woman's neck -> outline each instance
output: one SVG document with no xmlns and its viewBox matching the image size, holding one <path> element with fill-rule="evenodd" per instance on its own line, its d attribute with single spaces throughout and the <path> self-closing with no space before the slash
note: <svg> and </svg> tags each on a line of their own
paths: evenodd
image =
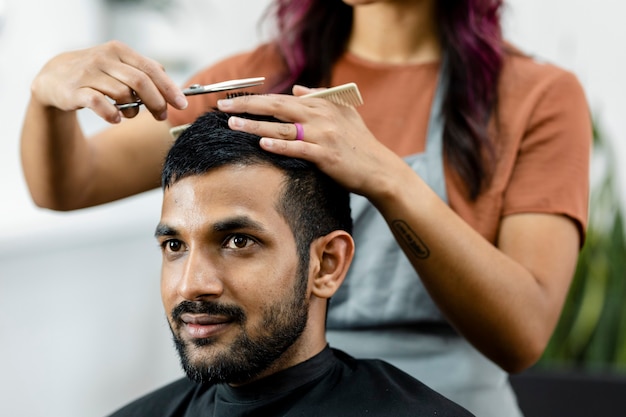
<svg viewBox="0 0 626 417">
<path fill-rule="evenodd" d="M 353 26 L 348 45 L 348 50 L 358 56 L 372 61 L 395 64 L 418 63 L 435 61 L 439 59 L 441 54 L 441 48 L 438 35 L 433 0 L 415 0 L 413 1 L 381 2 L 355 6 Z"/>
</svg>

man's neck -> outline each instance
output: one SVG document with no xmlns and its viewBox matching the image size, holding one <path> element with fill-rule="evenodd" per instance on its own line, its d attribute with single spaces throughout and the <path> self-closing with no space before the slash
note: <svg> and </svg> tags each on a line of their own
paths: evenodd
<svg viewBox="0 0 626 417">
<path fill-rule="evenodd" d="M 292 345 L 275 361 L 266 369 L 251 379 L 245 382 L 237 384 L 228 383 L 233 387 L 244 386 L 277 373 L 295 366 L 306 361 L 319 354 L 327 345 L 324 335 L 311 340 L 309 333 L 305 331 L 301 337 Z"/>
<path fill-rule="evenodd" d="M 324 349 L 305 361 L 296 364 L 288 368 L 268 374 L 263 377 L 256 378 L 248 383 L 238 385 L 228 384 L 219 384 L 221 389 L 225 389 L 232 395 L 236 395 L 241 397 L 250 396 L 257 398 L 261 395 L 269 394 L 273 395 L 279 393 L 290 391 L 319 377 L 326 372 L 330 367 L 334 366 L 334 356 L 331 349 L 326 345 Z"/>
<path fill-rule="evenodd" d="M 441 54 L 435 16 L 434 1 L 430 0 L 416 0 L 412 1 L 387 3 L 383 2 L 355 7 L 353 27 L 348 46 L 348 50 L 356 55 L 368 60 L 393 64 L 400 64 L 430 62 L 438 60 Z"/>
</svg>

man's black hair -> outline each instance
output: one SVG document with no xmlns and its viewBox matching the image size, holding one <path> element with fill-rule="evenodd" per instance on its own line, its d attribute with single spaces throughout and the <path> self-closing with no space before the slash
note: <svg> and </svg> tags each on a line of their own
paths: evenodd
<svg viewBox="0 0 626 417">
<path fill-rule="evenodd" d="M 231 130 L 228 126 L 229 114 L 213 110 L 201 116 L 179 136 L 166 157 L 162 173 L 162 185 L 165 189 L 185 177 L 204 174 L 214 169 L 228 165 L 237 165 L 244 166 L 257 164 L 272 166 L 282 171 L 286 178 L 277 209 L 288 223 L 295 237 L 300 258 L 308 263 L 310 243 L 315 239 L 336 230 L 344 230 L 351 233 L 352 229 L 349 201 L 349 194 L 346 190 L 308 161 L 284 156 L 268 152 L 262 149 L 259 144 L 260 137 L 249 133 Z M 254 118 L 250 114 L 244 117 Z"/>
</svg>

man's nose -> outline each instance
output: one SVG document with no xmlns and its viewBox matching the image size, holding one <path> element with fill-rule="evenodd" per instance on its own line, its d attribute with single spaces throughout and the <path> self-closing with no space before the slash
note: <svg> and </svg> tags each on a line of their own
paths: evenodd
<svg viewBox="0 0 626 417">
<path fill-rule="evenodd" d="M 220 269 L 208 254 L 198 250 L 192 250 L 187 257 L 178 285 L 178 292 L 180 296 L 187 300 L 197 300 L 211 298 L 219 298 L 222 294 L 224 289 Z"/>
</svg>

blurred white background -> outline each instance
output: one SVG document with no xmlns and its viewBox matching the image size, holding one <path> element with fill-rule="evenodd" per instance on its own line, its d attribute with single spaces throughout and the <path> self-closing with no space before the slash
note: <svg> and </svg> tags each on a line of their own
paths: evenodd
<svg viewBox="0 0 626 417">
<path fill-rule="evenodd" d="M 159 7 L 143 8 L 141 0 L 60 0 L 48 2 L 33 0 L 0 0 L 0 191 L 0 357 L 0 416 L 23 417 L 78 417 L 103 416 L 136 397 L 181 375 L 160 302 L 159 279 L 160 256 L 152 235 L 160 211 L 160 190 L 97 208 L 68 213 L 57 213 L 35 208 L 28 195 L 19 164 L 19 133 L 32 79 L 47 60 L 62 51 L 86 47 L 113 38 L 124 40 L 143 53 L 162 62 L 180 83 L 194 71 L 229 54 L 253 47 L 263 37 L 257 23 L 269 0 L 151 0 Z M 524 50 L 575 72 L 586 89 L 591 109 L 620 159 L 626 160 L 626 119 L 624 112 L 626 50 L 618 41 L 626 39 L 626 26 L 622 22 L 626 4 L 617 0 L 510 0 L 504 15 L 506 37 Z M 89 112 L 80 113 L 87 131 L 95 131 L 105 125 Z M 626 183 L 626 167 L 620 166 L 620 191 Z"/>
</svg>

